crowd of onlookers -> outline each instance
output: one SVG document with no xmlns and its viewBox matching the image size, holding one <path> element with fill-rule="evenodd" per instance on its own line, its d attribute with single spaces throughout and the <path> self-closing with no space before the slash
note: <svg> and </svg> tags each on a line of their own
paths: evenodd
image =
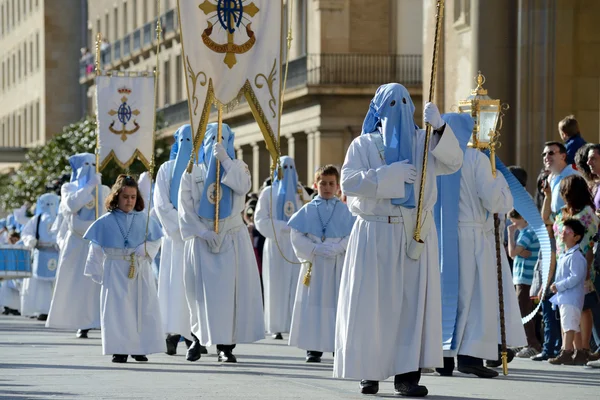
<svg viewBox="0 0 600 400">
<path fill-rule="evenodd" d="M 537 191 L 535 199 L 551 239 L 552 248 L 551 269 L 546 287 L 542 287 L 542 280 L 540 243 L 532 227 L 513 209 L 508 216 L 510 223 L 507 229 L 507 250 L 513 264 L 513 279 L 522 316 L 529 315 L 537 302 L 541 302 L 541 315 L 524 325 L 528 345 L 517 352 L 517 357 L 559 365 L 586 365 L 600 368 L 600 267 L 600 252 L 598 234 L 600 207 L 600 144 L 587 144 L 581 134 L 578 123 L 574 116 L 568 116 L 559 123 L 558 128 L 563 142 L 553 141 L 545 143 L 542 154 L 544 166 L 537 179 Z M 520 168 L 514 166 L 511 171 L 525 187 L 528 175 Z"/>
</svg>

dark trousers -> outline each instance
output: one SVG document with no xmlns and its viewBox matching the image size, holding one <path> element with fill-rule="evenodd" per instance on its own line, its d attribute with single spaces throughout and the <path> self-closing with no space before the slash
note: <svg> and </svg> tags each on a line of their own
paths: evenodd
<svg viewBox="0 0 600 400">
<path fill-rule="evenodd" d="M 404 382 L 410 383 L 415 385 L 419 383 L 421 376 L 421 371 L 419 368 L 419 370 L 407 373 L 395 375 L 394 381 L 395 385 Z"/>
<path fill-rule="evenodd" d="M 306 352 L 307 356 L 308 357 L 312 356 L 317 357 L 322 357 L 323 353 L 324 352 L 317 351 L 313 351 L 309 350 Z"/>
<path fill-rule="evenodd" d="M 534 307 L 533 302 L 530 297 L 530 285 L 518 284 L 515 287 L 520 310 L 522 318 L 528 315 L 533 311 Z M 528 347 L 532 347 L 539 351 L 542 348 L 536 336 L 535 325 L 534 318 L 524 325 L 524 326 Z"/>
<path fill-rule="evenodd" d="M 543 352 L 551 357 L 558 354 L 560 352 L 562 345 L 561 329 L 560 324 L 560 319 L 558 316 L 558 311 L 552 309 L 552 303 L 548 300 L 542 300 L 542 311 L 544 327 L 544 337 Z"/>
<path fill-rule="evenodd" d="M 464 366 L 472 366 L 474 367 L 479 366 L 483 367 L 483 359 L 475 357 L 464 355 L 458 355 L 457 357 L 458 365 L 459 367 Z"/>
<path fill-rule="evenodd" d="M 221 352 L 222 351 L 227 353 L 228 352 L 232 352 L 234 348 L 235 350 L 236 345 L 234 344 L 227 345 L 221 344 L 217 344 L 217 351 Z"/>
</svg>

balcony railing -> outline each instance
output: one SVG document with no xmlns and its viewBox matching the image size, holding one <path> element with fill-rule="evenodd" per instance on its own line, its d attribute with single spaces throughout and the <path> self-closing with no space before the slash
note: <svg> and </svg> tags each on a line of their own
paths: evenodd
<svg viewBox="0 0 600 400">
<path fill-rule="evenodd" d="M 380 55 L 358 54 L 311 54 L 289 62 L 289 70 L 286 90 L 304 86 L 346 87 L 375 86 L 391 82 L 397 82 L 407 86 L 418 86 L 422 84 L 422 55 Z M 164 120 L 167 125 L 179 124 L 189 119 L 189 112 L 186 100 L 166 107 L 160 110 L 163 114 Z M 282 78 L 285 72 L 285 64 L 281 71 Z M 246 102 L 243 97 L 241 103 Z"/>
<path fill-rule="evenodd" d="M 136 52 L 140 50 L 141 48 L 141 29 L 137 29 L 133 34 L 133 43 L 132 48 L 133 52 Z"/>
<path fill-rule="evenodd" d="M 129 56 L 131 53 L 131 35 L 128 35 L 124 37 L 122 41 L 122 54 L 123 58 L 129 57 Z"/>
</svg>

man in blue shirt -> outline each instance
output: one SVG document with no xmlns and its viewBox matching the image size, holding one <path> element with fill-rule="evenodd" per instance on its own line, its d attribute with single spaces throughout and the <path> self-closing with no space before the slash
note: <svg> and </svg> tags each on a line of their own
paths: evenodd
<svg viewBox="0 0 600 400">
<path fill-rule="evenodd" d="M 551 171 L 547 181 L 550 185 L 552 198 L 551 201 L 551 209 L 553 216 L 564 206 L 564 202 L 560 194 L 560 181 L 564 178 L 570 175 L 576 174 L 580 175 L 578 171 L 574 169 L 571 165 L 567 163 L 567 151 L 563 143 L 551 141 L 553 142 L 546 142 L 542 155 L 544 164 L 546 170 Z"/>
<path fill-rule="evenodd" d="M 574 116 L 575 115 L 569 115 L 559 122 L 558 127 L 559 133 L 565 144 L 567 156 L 566 162 L 569 164 L 574 164 L 575 160 L 575 155 L 578 149 L 582 147 L 586 142 L 581 136 L 578 123 Z"/>
</svg>

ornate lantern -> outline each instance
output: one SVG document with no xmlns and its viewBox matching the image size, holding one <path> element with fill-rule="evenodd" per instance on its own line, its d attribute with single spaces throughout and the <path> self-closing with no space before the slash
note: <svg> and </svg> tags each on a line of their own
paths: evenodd
<svg viewBox="0 0 600 400">
<path fill-rule="evenodd" d="M 499 99 L 492 99 L 487 95 L 487 91 L 482 85 L 486 81 L 480 70 L 476 78 L 477 87 L 471 91 L 471 95 L 464 100 L 459 101 L 459 113 L 470 113 L 475 123 L 469 146 L 483 150 L 488 149 L 492 155 L 491 160 L 494 173 L 495 175 L 495 150 L 501 146 L 498 140 L 500 135 L 499 131 L 502 126 L 502 112 L 508 109 L 508 104 L 501 104 Z"/>
</svg>

